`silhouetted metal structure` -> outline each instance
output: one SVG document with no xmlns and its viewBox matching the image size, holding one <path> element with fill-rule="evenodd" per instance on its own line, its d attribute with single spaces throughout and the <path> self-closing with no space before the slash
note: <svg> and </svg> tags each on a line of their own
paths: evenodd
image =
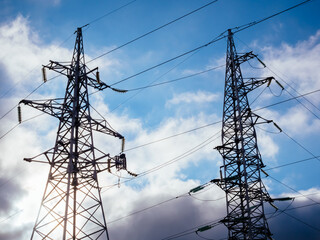
<svg viewBox="0 0 320 240">
<path fill-rule="evenodd" d="M 115 167 L 117 170 L 126 169 L 126 159 L 125 154 L 113 157 L 95 148 L 93 140 L 93 130 L 124 140 L 123 136 L 112 129 L 104 119 L 99 120 L 91 118 L 88 90 L 88 86 L 101 90 L 110 87 L 104 83 L 100 81 L 98 69 L 89 70 L 85 63 L 82 33 L 82 28 L 78 28 L 73 55 L 71 63 L 61 63 L 53 61 L 43 68 L 43 77 L 46 82 L 45 69 L 50 69 L 67 77 L 67 86 L 64 98 L 39 101 L 22 100 L 21 102 L 55 117 L 60 120 L 55 144 L 53 148 L 33 158 L 23 159 L 30 162 L 42 162 L 49 163 L 50 169 L 46 186 L 41 205 L 32 234 L 31 239 L 109 239 L 97 174 Z"/>
<path fill-rule="evenodd" d="M 261 172 L 264 165 L 258 148 L 255 128 L 255 124 L 272 121 L 264 119 L 255 114 L 251 111 L 247 96 L 249 92 L 266 83 L 270 84 L 272 77 L 264 79 L 251 79 L 244 81 L 240 67 L 241 64 L 255 57 L 264 65 L 252 52 L 242 54 L 238 54 L 236 50 L 233 38 L 233 34 L 230 29 L 228 32 L 228 41 L 226 61 L 226 68 L 223 115 L 222 136 L 222 146 L 217 147 L 223 158 L 223 165 L 220 178 L 214 181 L 226 192 L 227 212 L 227 216 L 222 222 L 227 226 L 229 233 L 229 239 L 266 239 L 271 238 L 271 234 L 266 219 L 264 211 L 264 201 L 272 201 L 269 196 L 261 179 Z"/>
</svg>

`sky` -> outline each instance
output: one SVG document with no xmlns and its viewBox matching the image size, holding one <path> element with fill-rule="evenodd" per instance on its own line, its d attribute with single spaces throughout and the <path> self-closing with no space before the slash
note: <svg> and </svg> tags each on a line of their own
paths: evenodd
<svg viewBox="0 0 320 240">
<path fill-rule="evenodd" d="M 0 0 L 0 136 L 0 239 L 30 239 L 50 167 L 42 164 L 24 162 L 22 158 L 35 156 L 54 146 L 59 121 L 26 106 L 22 106 L 22 122 L 19 126 L 16 106 L 21 99 L 50 99 L 64 96 L 66 79 L 60 76 L 49 81 L 34 91 L 42 83 L 41 68 L 51 60 L 60 61 L 71 61 L 76 29 L 90 23 L 83 30 L 85 58 L 89 68 L 99 67 L 100 79 L 109 84 L 119 83 L 113 87 L 130 91 L 126 93 L 115 92 L 109 89 L 90 95 L 90 103 L 114 128 L 126 138 L 127 170 L 138 174 L 148 171 L 148 174 L 126 182 L 131 177 L 124 172 L 101 173 L 99 177 L 110 239 L 114 240 L 131 239 L 168 239 L 178 233 L 190 230 L 190 234 L 173 239 L 226 239 L 228 230 L 221 224 L 197 235 L 192 230 L 226 216 L 225 194 L 220 188 L 212 184 L 192 197 L 188 195 L 189 190 L 218 177 L 223 158 L 214 148 L 221 144 L 221 123 L 223 106 L 226 47 L 226 38 L 131 78 L 136 74 L 210 42 L 228 29 L 244 25 L 272 15 L 301 2 L 296 0 L 265 0 L 253 1 L 219 0 L 204 8 L 108 54 L 101 55 L 180 17 L 212 1 L 180 0 L 91 1 L 61 0 L 46 1 L 36 0 Z M 243 78 L 272 76 L 284 87 L 283 91 L 275 81 L 268 87 L 262 86 L 248 95 L 252 110 L 263 118 L 272 120 L 281 128 L 282 132 L 272 124 L 260 124 L 256 126 L 259 147 L 268 177 L 262 178 L 271 197 L 295 197 L 294 201 L 276 202 L 278 212 L 266 202 L 265 210 L 268 223 L 274 239 L 320 239 L 320 165 L 319 152 L 320 122 L 320 25 L 319 16 L 320 2 L 315 0 L 234 34 L 234 40 L 238 53 L 254 52 L 266 66 L 254 59 L 241 65 Z M 97 147 L 113 155 L 120 153 L 120 140 L 101 134 L 94 134 L 94 140 Z M 134 89 L 172 80 L 178 80 L 141 90 Z M 49 79 L 57 75 L 47 71 Z M 97 112 L 93 110 L 91 115 L 99 117 Z M 306 93 L 304 97 L 295 98 Z"/>
</svg>

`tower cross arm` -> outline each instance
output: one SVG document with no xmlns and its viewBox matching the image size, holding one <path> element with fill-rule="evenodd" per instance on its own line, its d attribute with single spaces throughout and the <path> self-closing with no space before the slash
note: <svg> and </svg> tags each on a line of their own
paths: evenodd
<svg viewBox="0 0 320 240">
<path fill-rule="evenodd" d="M 268 78 L 259 79 L 255 78 L 251 78 L 244 82 L 243 83 L 242 87 L 246 89 L 246 92 L 248 92 L 252 91 L 261 86 L 265 84 L 267 84 L 267 87 L 269 87 L 273 79 L 274 80 L 275 80 L 274 77 L 266 77 Z"/>
<path fill-rule="evenodd" d="M 96 76 L 96 78 L 95 78 L 88 76 L 87 75 L 88 82 L 88 86 L 90 86 L 100 91 L 105 89 L 109 88 L 114 91 L 116 92 L 123 93 L 127 92 L 127 90 L 120 89 L 112 87 L 109 85 L 108 85 L 102 81 L 101 81 L 99 77 L 99 73 L 97 71 Z"/>
<path fill-rule="evenodd" d="M 52 148 L 34 157 L 30 158 L 25 158 L 22 160 L 29 162 L 30 162 L 47 163 L 52 164 L 51 158 L 54 152 L 54 148 Z M 43 161 L 42 158 L 44 157 L 39 158 L 40 156 L 44 156 L 46 160 L 47 161 Z"/>
<path fill-rule="evenodd" d="M 54 61 L 50 60 L 50 63 L 47 65 L 43 66 L 43 68 L 49 68 L 47 69 L 52 70 L 66 76 L 68 76 L 68 73 L 70 73 L 72 69 L 71 70 L 71 65 L 69 64 L 62 64 L 56 61 Z"/>
<path fill-rule="evenodd" d="M 97 67 L 93 69 L 87 72 L 86 71 L 86 76 L 88 81 L 87 82 L 88 86 L 90 86 L 100 91 L 105 89 L 108 88 L 109 88 L 114 91 L 118 92 L 123 93 L 127 92 L 127 90 L 123 90 L 115 88 L 114 88 L 100 80 L 100 74 Z"/>
<path fill-rule="evenodd" d="M 110 135 L 116 137 L 120 139 L 124 139 L 124 137 L 120 134 L 117 132 L 113 130 L 109 127 L 107 126 L 109 125 L 107 121 L 103 119 L 94 119 L 88 116 L 88 119 L 90 119 L 91 125 L 92 130 L 93 130 Z M 90 127 L 87 125 L 83 126 L 86 127 Z"/>
<path fill-rule="evenodd" d="M 63 108 L 63 103 L 59 102 L 64 100 L 62 98 L 58 98 L 56 99 L 38 100 L 30 101 L 32 100 L 27 100 L 25 99 L 20 101 L 19 104 L 23 103 L 24 104 L 32 107 L 50 115 L 59 118 L 57 119 L 61 119 Z"/>
<path fill-rule="evenodd" d="M 243 54 L 238 54 L 234 60 L 240 64 L 241 64 L 254 58 L 257 58 L 257 55 L 253 54 L 253 52 L 251 51 Z"/>
</svg>

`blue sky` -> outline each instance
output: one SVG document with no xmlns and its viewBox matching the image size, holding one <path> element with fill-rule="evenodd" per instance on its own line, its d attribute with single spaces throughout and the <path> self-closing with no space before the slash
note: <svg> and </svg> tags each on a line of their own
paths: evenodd
<svg viewBox="0 0 320 240">
<path fill-rule="evenodd" d="M 49 60 L 71 61 L 76 28 L 91 22 L 83 31 L 86 59 L 90 68 L 99 67 L 102 81 L 112 84 L 209 42 L 225 30 L 256 21 L 299 3 L 301 1 L 252 1 L 220 0 L 201 10 L 103 57 L 90 61 L 100 55 L 202 6 L 211 1 L 180 0 L 92 1 L 58 0 L 50 1 L 32 0 L 16 1 L 2 0 L 0 11 L 0 84 L 1 117 L 8 112 L 1 120 L 0 130 L 1 136 L 17 124 L 17 111 L 11 109 L 41 83 L 41 66 L 47 64 Z M 216 124 L 156 143 L 130 150 L 135 147 L 216 122 L 222 119 L 226 43 L 225 38 L 200 50 L 114 86 L 128 90 L 183 77 L 216 67 L 217 69 L 172 83 L 123 94 L 107 90 L 91 95 L 91 103 L 126 139 L 128 169 L 139 174 L 183 155 L 179 160 L 145 176 L 111 189 L 104 188 L 103 195 L 108 223 L 131 213 L 186 193 L 192 188 L 218 177 L 219 168 L 222 164 L 221 156 L 213 148 L 220 144 L 219 132 L 222 123 Z M 253 51 L 267 65 L 266 69 L 256 60 L 242 66 L 243 77 L 262 77 L 273 76 L 286 88 L 282 92 L 275 82 L 268 88 L 262 87 L 249 94 L 252 109 L 260 109 L 256 113 L 275 122 L 284 130 L 280 134 L 273 125 L 258 125 L 258 143 L 265 165 L 270 177 L 263 179 L 271 196 L 297 196 L 287 213 L 269 219 L 269 225 L 275 239 L 320 239 L 319 211 L 320 193 L 319 178 L 320 160 L 313 159 L 282 167 L 274 168 L 279 166 L 319 155 L 320 119 L 320 93 L 316 92 L 303 98 L 264 108 L 293 97 L 320 89 L 320 23 L 318 14 L 320 3 L 315 0 L 236 34 L 234 40 L 239 53 Z M 28 239 L 39 207 L 49 167 L 21 161 L 25 157 L 31 157 L 53 147 L 58 122 L 48 116 L 42 115 L 20 125 L 0 140 L 0 186 L 1 190 L 0 217 L 0 239 Z M 200 200 L 190 197 L 181 197 L 177 199 L 110 224 L 109 228 L 111 239 L 160 239 L 216 219 L 225 216 L 225 200 L 212 201 L 225 195 L 216 185 L 196 196 Z M 46 83 L 27 99 L 44 99 L 64 96 L 65 79 L 60 77 Z M 107 136 L 96 134 L 95 144 L 106 152 L 117 154 L 120 148 L 120 142 Z M 220 226 L 202 234 L 206 238 L 219 239 L 227 236 L 226 227 Z M 103 187 L 118 182 L 118 177 L 105 174 L 99 179 Z M 22 116 L 25 121 L 40 113 L 22 105 Z M 194 233 L 177 239 L 199 239 Z M 102 18 L 98 18 L 128 3 L 128 5 Z M 291 203 L 281 203 L 278 208 L 285 209 Z M 274 212 L 273 208 L 266 204 L 266 213 Z M 49 78 L 56 75 L 48 72 Z"/>
</svg>

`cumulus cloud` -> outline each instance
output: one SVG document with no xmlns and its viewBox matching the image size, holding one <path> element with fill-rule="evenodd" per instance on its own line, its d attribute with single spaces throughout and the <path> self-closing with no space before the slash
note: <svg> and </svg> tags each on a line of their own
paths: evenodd
<svg viewBox="0 0 320 240">
<path fill-rule="evenodd" d="M 17 230 L 21 222 L 32 224 L 36 218 L 37 211 L 39 207 L 49 166 L 26 163 L 21 160 L 25 157 L 32 157 L 50 148 L 53 144 L 57 122 L 49 117 L 35 118 L 32 122 L 24 123 L 11 134 L 2 140 L 1 146 L 5 149 L 2 153 L 3 159 L 12 159 L 9 164 L 3 165 L 6 171 L 16 171 L 19 166 L 23 166 L 19 175 L 15 177 L 17 187 L 12 189 L 11 197 L 17 197 L 17 201 L 4 202 L 3 209 L 8 213 L 18 211 L 20 212 L 5 222 Z M 177 194 L 177 189 L 187 191 L 201 183 L 197 180 L 190 179 L 184 180 L 175 178 L 181 175 L 181 171 L 186 168 L 192 163 L 200 162 L 202 158 L 213 159 L 211 145 L 209 145 L 195 157 L 189 154 L 182 158 L 180 164 L 173 164 L 145 177 L 133 184 L 122 186 L 117 194 L 111 197 L 104 192 L 104 201 L 107 207 L 106 211 L 110 217 L 119 217 L 126 214 L 130 210 L 134 211 L 146 205 L 145 198 L 150 204 L 164 199 L 168 196 Z M 42 44 L 36 32 L 31 29 L 27 20 L 21 16 L 0 28 L 2 45 L 7 55 L 14 56 L 8 61 L 3 60 L 3 75 L 7 74 L 8 78 L 3 81 L 10 82 L 13 78 L 17 84 L 24 79 L 23 85 L 32 82 L 34 77 L 40 79 L 40 73 L 29 73 L 25 69 L 31 69 L 47 60 L 41 57 L 44 51 L 49 54 L 53 48 L 57 55 L 52 59 L 70 58 L 72 51 L 58 47 Z M 105 116 L 116 130 L 129 137 L 127 148 L 138 146 L 148 142 L 186 131 L 207 124 L 216 119 L 215 115 L 209 116 L 202 114 L 180 118 L 170 118 L 162 121 L 160 125 L 152 130 L 145 130 L 140 119 L 133 119 L 125 113 L 121 115 L 110 113 L 108 108 L 100 94 L 96 94 L 92 103 L 101 114 Z M 160 165 L 178 156 L 184 156 L 185 152 L 197 146 L 201 142 L 217 132 L 219 126 L 212 126 L 210 132 L 203 131 L 191 132 L 185 138 L 177 137 L 169 141 L 151 145 L 145 149 L 141 149 L 127 153 L 128 165 L 129 170 L 139 173 Z M 120 152 L 120 142 L 101 134 L 95 134 L 95 145 L 105 151 L 111 150 L 112 155 Z M 217 97 L 207 92 L 200 92 L 197 97 L 191 94 L 192 102 L 213 101 Z M 166 218 L 169 213 L 163 212 L 164 216 L 155 219 L 146 234 L 151 234 L 155 225 L 161 222 L 164 227 L 168 226 Z M 1 127 L 4 131 L 17 122 L 16 114 L 10 114 Z M 109 174 L 104 176 L 98 176 L 101 181 L 101 187 L 117 181 L 117 177 Z M 37 94 L 33 97 L 37 99 L 49 98 L 57 88 L 52 85 L 51 91 Z M 178 208 L 172 207 L 178 212 L 183 212 L 185 207 L 191 208 L 195 212 L 199 212 L 192 203 L 180 204 Z M 23 115 L 25 119 L 38 114 L 32 109 L 23 106 Z M 14 105 L 21 99 L 17 96 L 1 99 L 9 105 Z M 13 236 L 11 232 L 1 230 L 1 236 Z M 143 218 L 139 223 L 146 226 L 147 219 Z M 24 55 L 30 55 L 30 61 L 25 61 Z M 185 217 L 191 217 L 194 212 L 186 213 Z M 19 45 L 19 51 L 15 51 L 14 46 Z M 27 191 L 25 195 L 21 196 L 21 191 Z M 20 70 L 17 65 L 24 66 Z M 31 228 L 25 233 L 30 233 Z M 23 86 L 19 87 L 23 92 Z M 164 234 L 164 230 L 158 231 Z M 29 238 L 24 236 L 20 239 Z M 15 78 L 16 74 L 20 78 Z"/>
<path fill-rule="evenodd" d="M 319 89 L 320 85 L 319 75 L 320 71 L 318 66 L 320 51 L 320 29 L 315 35 L 311 36 L 307 39 L 299 42 L 294 45 L 290 45 L 284 42 L 280 47 L 276 48 L 271 46 L 267 46 L 262 49 L 264 60 L 270 69 L 278 75 L 275 76 L 285 87 L 285 88 L 295 96 L 299 93 L 304 93 Z M 308 97 L 317 104 L 320 98 L 309 96 Z M 270 74 L 269 70 L 265 71 Z"/>
<path fill-rule="evenodd" d="M 191 103 L 196 103 L 198 104 L 212 102 L 217 101 L 219 97 L 219 94 L 217 94 L 200 90 L 196 92 L 188 92 L 177 94 L 174 95 L 173 98 L 168 101 L 167 101 L 166 105 L 168 106 L 172 105 L 176 105 L 184 103 L 190 104 Z"/>
<path fill-rule="evenodd" d="M 221 163 L 221 156 L 212 148 L 220 143 L 220 124 L 181 134 L 195 128 L 207 125 L 221 119 L 217 115 L 203 112 L 193 112 L 185 116 L 177 114 L 160 120 L 158 125 L 151 128 L 144 126 L 142 119 L 134 118 L 125 112 L 112 113 L 101 94 L 96 94 L 92 99 L 92 104 L 109 121 L 112 127 L 128 138 L 126 149 L 129 170 L 136 173 L 142 173 L 158 166 L 162 166 L 152 173 L 124 183 L 129 175 L 113 171 L 114 175 L 104 173 L 99 176 L 102 188 L 102 193 L 111 239 L 160 239 L 196 226 L 214 221 L 226 215 L 224 192 L 217 187 L 212 186 L 193 198 L 185 193 L 202 183 L 200 179 L 204 173 L 194 171 L 195 166 L 205 165 L 210 174 L 206 182 L 218 175 L 218 167 Z M 56 132 L 57 122 L 47 117 L 40 117 L 22 125 L 4 139 L 2 139 L 1 171 L 11 176 L 21 167 L 18 176 L 8 183 L 11 187 L 7 195 L 3 195 L 0 210 L 5 214 L 22 210 L 21 213 L 5 221 L 6 229 L 0 228 L 0 239 L 29 239 L 43 192 L 49 166 L 40 166 L 35 163 L 22 163 L 22 157 L 32 157 L 53 146 Z M 73 51 L 53 44 L 46 45 L 42 43 L 37 33 L 30 26 L 27 19 L 20 16 L 15 20 L 0 27 L 0 47 L 4 55 L 0 63 L 0 75 L 7 77 L 1 81 L 18 83 L 23 80 L 24 86 L 33 83 L 35 77 L 40 80 L 40 73 L 28 72 L 36 66 L 48 61 L 43 54 L 57 60 L 69 59 Z M 217 101 L 220 95 L 204 91 L 197 91 L 177 94 L 165 104 L 173 108 L 183 105 L 197 107 L 201 104 Z M 118 154 L 120 150 L 120 142 L 112 137 L 101 134 L 95 134 L 95 146 L 112 154 Z M 279 150 L 272 139 L 262 135 L 261 144 L 261 152 L 269 157 L 274 157 Z M 226 236 L 226 228 L 222 225 L 202 234 L 209 238 L 222 238 Z M 121 68 L 119 61 L 111 59 L 106 62 L 95 62 L 98 66 L 101 63 L 107 72 L 109 67 Z M 1 125 L 2 132 L 16 122 L 16 115 L 12 113 Z M 54 84 L 48 91 L 39 93 L 34 97 L 41 99 L 50 97 L 57 88 Z M 7 105 L 14 105 L 20 100 L 17 95 L 2 100 Z M 305 212 L 300 215 L 305 217 L 316 218 L 314 212 Z M 120 188 L 115 187 L 111 188 L 106 187 L 118 182 L 120 178 Z M 183 239 L 195 239 L 195 233 L 183 237 Z M 34 116 L 33 110 L 26 110 L 26 116 Z M 158 204 L 158 206 L 142 211 L 141 210 Z M 8 197 L 13 197 L 16 201 L 8 201 Z M 165 141 L 157 141 L 175 135 Z M 25 61 L 25 56 L 30 56 L 29 61 Z M 274 228 L 276 233 L 282 229 Z M 98 114 L 92 113 L 95 117 L 99 118 Z M 292 229 L 297 223 L 292 222 Z M 22 231 L 22 223 L 26 224 Z M 150 144 L 139 148 L 146 143 Z M 0 180 L 7 181 L 5 177 Z M 279 235 L 281 239 L 286 239 Z"/>
</svg>

